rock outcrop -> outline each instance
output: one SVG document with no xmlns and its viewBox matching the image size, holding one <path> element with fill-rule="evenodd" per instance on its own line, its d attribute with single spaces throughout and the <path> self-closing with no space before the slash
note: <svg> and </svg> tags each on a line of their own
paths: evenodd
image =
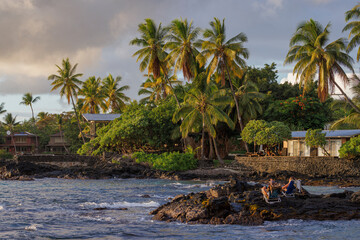
<svg viewBox="0 0 360 240">
<path fill-rule="evenodd" d="M 355 193 L 348 191 L 341 193 L 325 195 L 311 195 L 304 190 L 291 198 L 282 198 L 281 202 L 273 204 L 269 204 L 265 202 L 260 191 L 261 185 L 250 185 L 246 182 L 242 182 L 236 179 L 232 179 L 229 183 L 223 185 L 219 185 L 205 192 L 193 193 L 186 195 L 179 195 L 173 198 L 172 201 L 163 205 L 151 212 L 154 220 L 167 221 L 177 221 L 189 223 L 220 224 L 258 225 L 266 221 L 272 221 L 292 219 L 333 220 L 339 220 L 360 219 L 360 192 Z"/>
</svg>

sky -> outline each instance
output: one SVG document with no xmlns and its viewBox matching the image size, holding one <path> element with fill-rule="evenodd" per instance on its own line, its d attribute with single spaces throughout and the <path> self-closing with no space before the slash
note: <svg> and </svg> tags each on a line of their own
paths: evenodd
<svg viewBox="0 0 360 240">
<path fill-rule="evenodd" d="M 215 17 L 225 20 L 228 39 L 243 31 L 247 36 L 249 41 L 243 45 L 249 49 L 250 56 L 246 63 L 250 66 L 259 67 L 276 62 L 279 73 L 279 81 L 294 81 L 291 65 L 282 65 L 289 48 L 289 41 L 299 23 L 313 18 L 324 26 L 331 22 L 331 40 L 348 36 L 348 32 L 341 33 L 345 25 L 344 14 L 358 3 L 353 0 L 189 0 L 40 0 L 0 0 L 0 102 L 5 102 L 5 109 L 21 120 L 32 117 L 30 107 L 19 104 L 23 95 L 28 92 L 41 98 L 34 105 L 35 114 L 41 111 L 58 113 L 72 109 L 66 100 L 61 99 L 57 91 L 51 92 L 51 82 L 46 78 L 57 71 L 55 64 L 61 65 L 62 59 L 68 58 L 72 64 L 78 63 L 77 72 L 84 74 L 81 80 L 85 81 L 90 75 L 103 78 L 109 74 L 122 77 L 121 85 L 129 85 L 130 89 L 125 93 L 133 99 L 140 99 L 137 93 L 145 78 L 139 69 L 139 65 L 132 55 L 139 47 L 129 45 L 130 40 L 138 36 L 137 26 L 147 18 L 153 18 L 156 23 L 169 24 L 173 19 L 180 18 L 192 20 L 194 25 L 203 29 L 209 27 L 209 23 Z M 360 64 L 356 63 L 353 68 L 358 72 Z M 357 54 L 353 50 L 350 54 L 355 59 Z"/>
</svg>

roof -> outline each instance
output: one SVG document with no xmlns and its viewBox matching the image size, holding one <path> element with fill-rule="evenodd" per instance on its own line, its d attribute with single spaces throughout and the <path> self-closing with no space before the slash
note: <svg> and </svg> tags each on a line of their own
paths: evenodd
<svg viewBox="0 0 360 240">
<path fill-rule="evenodd" d="M 114 121 L 113 120 L 121 116 L 121 114 L 83 114 L 83 118 L 84 117 L 86 121 L 104 122 Z"/>
<path fill-rule="evenodd" d="M 347 137 L 351 137 L 355 136 L 360 135 L 360 129 L 352 129 L 350 130 L 323 130 L 322 133 L 325 133 L 327 138 L 336 138 Z M 305 138 L 306 132 L 308 131 L 294 131 L 290 134 L 292 134 L 292 138 Z"/>
<path fill-rule="evenodd" d="M 63 132 L 58 132 L 56 133 L 49 136 L 51 137 L 57 137 L 64 136 Z"/>
<path fill-rule="evenodd" d="M 12 136 L 17 137 L 23 137 L 21 136 L 30 137 L 34 137 L 37 135 L 27 132 L 21 132 L 19 133 L 14 133 L 14 135 Z"/>
</svg>

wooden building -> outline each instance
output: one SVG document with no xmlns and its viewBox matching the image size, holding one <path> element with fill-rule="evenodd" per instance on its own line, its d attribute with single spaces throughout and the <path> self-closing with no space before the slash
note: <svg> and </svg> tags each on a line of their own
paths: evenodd
<svg viewBox="0 0 360 240">
<path fill-rule="evenodd" d="M 3 138 L 3 142 L 4 143 L 0 144 L 0 149 L 4 149 L 8 152 L 15 154 L 33 153 L 37 152 L 39 145 L 39 138 L 37 135 L 27 132 L 19 132 L 21 133 L 16 133 L 8 135 L 4 137 Z"/>
<path fill-rule="evenodd" d="M 326 155 L 321 148 L 316 148 L 312 149 L 305 144 L 305 137 L 307 131 L 293 131 L 291 139 L 284 141 L 283 147 L 283 155 L 294 156 L 324 156 Z M 326 141 L 325 150 L 332 156 L 339 157 L 339 150 L 342 145 L 346 142 L 350 140 L 350 138 L 360 135 L 360 129 L 355 129 L 351 130 L 323 130 L 322 133 L 325 133 Z"/>
<path fill-rule="evenodd" d="M 67 150 L 70 146 L 69 142 L 68 144 L 64 136 L 63 132 L 58 132 L 58 133 L 51 135 L 50 138 L 49 142 L 46 146 L 46 151 L 54 153 L 67 153 Z"/>
<path fill-rule="evenodd" d="M 121 114 L 82 114 L 84 119 L 88 122 L 90 123 L 90 136 L 88 136 L 92 139 L 96 137 L 96 123 L 108 123 L 121 116 Z"/>
</svg>

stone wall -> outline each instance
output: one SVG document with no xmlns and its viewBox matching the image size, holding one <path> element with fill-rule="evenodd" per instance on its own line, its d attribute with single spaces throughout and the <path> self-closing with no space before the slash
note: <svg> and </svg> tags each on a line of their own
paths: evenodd
<svg viewBox="0 0 360 240">
<path fill-rule="evenodd" d="M 305 174 L 311 176 L 317 176 L 321 175 L 330 176 L 360 176 L 360 160 L 351 160 L 334 157 L 299 157 L 281 156 L 273 157 L 269 156 L 265 157 L 241 157 L 237 156 L 236 159 L 238 164 L 243 167 L 250 170 L 270 173 L 277 171 L 293 171 L 301 174 Z"/>
<path fill-rule="evenodd" d="M 100 160 L 100 158 L 98 157 L 89 156 L 71 155 L 21 155 L 16 158 L 19 162 L 23 161 L 37 163 L 53 165 L 66 168 L 66 167 L 79 166 L 84 166 L 84 167 L 93 165 L 95 162 Z"/>
</svg>

